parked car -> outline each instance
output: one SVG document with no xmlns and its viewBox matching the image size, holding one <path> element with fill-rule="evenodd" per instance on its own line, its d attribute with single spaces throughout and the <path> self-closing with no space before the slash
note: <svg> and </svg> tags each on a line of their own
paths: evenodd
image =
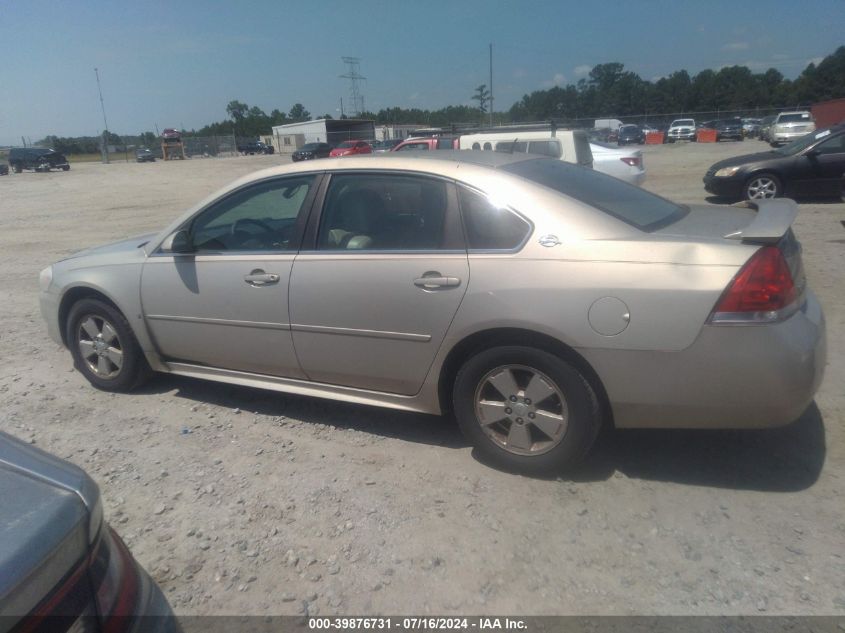
<svg viewBox="0 0 845 633">
<path fill-rule="evenodd" d="M 274 148 L 272 145 L 268 145 L 259 140 L 255 140 L 241 143 L 237 145 L 237 151 L 244 155 L 265 154 L 274 154 Z"/>
<path fill-rule="evenodd" d="M 373 151 L 376 153 L 382 153 L 392 151 L 392 149 L 401 143 L 403 139 L 384 139 L 386 140 L 376 141 L 372 144 Z"/>
<path fill-rule="evenodd" d="M 97 485 L 78 467 L 0 431 L 0 498 L 4 499 L 0 520 L 0 618 L 4 631 L 32 631 L 55 633 L 67 631 L 161 632 L 180 633 L 181 629 L 160 589 L 133 557 L 122 540 L 103 519 L 102 503 Z"/>
<path fill-rule="evenodd" d="M 842 192 L 845 169 L 845 125 L 840 125 L 807 135 L 783 147 L 771 151 L 734 157 L 716 163 L 709 168 L 704 177 L 706 191 L 718 196 L 735 199 L 744 198 L 752 200 L 779 197 L 784 195 L 801 196 L 839 196 Z"/>
<path fill-rule="evenodd" d="M 759 137 L 760 139 L 766 142 L 771 142 L 771 136 L 770 138 L 772 123 L 773 125 L 776 115 L 765 116 L 762 120 L 761 118 Z"/>
<path fill-rule="evenodd" d="M 759 136 L 762 119 L 758 118 L 743 118 L 742 121 L 744 135 L 747 137 L 754 138 Z"/>
<path fill-rule="evenodd" d="M 9 174 L 9 165 L 5 163 L 0 163 L 0 176 L 7 175 Z"/>
<path fill-rule="evenodd" d="M 770 137 L 770 143 L 773 147 L 790 142 L 816 130 L 814 121 L 809 111 L 796 111 L 794 112 L 783 112 L 778 114 L 771 126 Z"/>
<path fill-rule="evenodd" d="M 341 143 L 330 152 L 330 157 L 340 157 L 361 154 L 372 154 L 372 147 L 366 141 L 356 140 L 349 140 Z"/>
<path fill-rule="evenodd" d="M 744 141 L 744 134 L 742 121 L 738 118 L 734 118 L 732 119 L 724 119 L 716 121 L 714 128 L 717 132 L 717 141 L 728 140 Z"/>
<path fill-rule="evenodd" d="M 417 137 L 412 137 L 398 143 L 390 150 L 392 152 L 409 151 L 446 150 L 459 149 L 459 141 L 458 137 L 444 136 L 437 137 L 427 137 L 423 138 Z"/>
<path fill-rule="evenodd" d="M 826 365 L 822 309 L 803 277 L 800 248 L 790 228 L 798 207 L 790 200 L 762 200 L 752 208 L 679 205 L 604 174 L 554 158 L 514 152 L 429 151 L 280 166 L 245 176 L 190 210 L 159 233 L 82 251 L 40 272 L 40 305 L 51 339 L 69 348 L 76 367 L 93 386 L 109 391 L 127 391 L 140 384 L 152 370 L 303 395 L 433 414 L 450 410 L 481 457 L 502 467 L 552 473 L 584 456 L 604 422 L 620 427 L 756 428 L 789 424 L 810 404 Z"/>
<path fill-rule="evenodd" d="M 645 131 L 637 125 L 622 125 L 618 131 L 618 145 L 621 146 L 629 144 L 641 144 L 645 143 Z"/>
<path fill-rule="evenodd" d="M 593 158 L 593 169 L 635 185 L 641 185 L 646 176 L 641 149 L 623 149 L 612 145 L 600 143 L 591 143 L 590 146 Z"/>
<path fill-rule="evenodd" d="M 328 143 L 316 142 L 304 144 L 300 149 L 293 152 L 292 159 L 295 162 L 320 158 L 328 158 L 333 148 Z"/>
<path fill-rule="evenodd" d="M 694 119 L 678 119 L 671 122 L 666 136 L 667 142 L 672 143 L 679 140 L 695 141 L 696 137 L 696 131 L 697 127 Z"/>
<path fill-rule="evenodd" d="M 548 156 L 567 162 L 592 168 L 593 160 L 587 133 L 582 130 L 556 130 L 553 135 L 552 130 L 516 130 L 512 132 L 477 133 L 461 135 L 458 140 L 458 147 L 462 150 L 488 151 L 492 150 L 505 153 L 525 153 Z"/>
<path fill-rule="evenodd" d="M 48 148 L 40 148 L 28 147 L 26 148 L 11 148 L 9 151 L 8 160 L 10 168 L 16 173 L 20 173 L 24 170 L 32 170 L 38 172 L 48 172 L 52 169 L 60 169 L 67 172 L 70 168 L 69 163 L 64 155 Z"/>
<path fill-rule="evenodd" d="M 155 162 L 156 158 L 155 154 L 151 150 L 147 148 L 140 148 L 135 151 L 136 158 L 136 162 Z"/>
</svg>

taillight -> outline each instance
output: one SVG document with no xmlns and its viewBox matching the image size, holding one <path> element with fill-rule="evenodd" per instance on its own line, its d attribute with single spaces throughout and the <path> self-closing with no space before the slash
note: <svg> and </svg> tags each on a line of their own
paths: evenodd
<svg viewBox="0 0 845 633">
<path fill-rule="evenodd" d="M 129 551 L 119 536 L 104 524 L 101 538 L 93 554 L 90 572 L 98 610 L 105 633 L 114 630 L 121 630 L 126 617 L 134 615 L 138 589 L 138 579 L 134 561 Z"/>
<path fill-rule="evenodd" d="M 640 165 L 640 157 L 621 157 L 620 160 L 625 163 L 632 167 L 636 167 Z"/>
<path fill-rule="evenodd" d="M 766 246 L 757 251 L 734 278 L 716 305 L 710 318 L 710 323 L 769 323 L 781 320 L 792 314 L 798 307 L 798 293 L 788 265 L 780 249 L 774 246 Z"/>
</svg>

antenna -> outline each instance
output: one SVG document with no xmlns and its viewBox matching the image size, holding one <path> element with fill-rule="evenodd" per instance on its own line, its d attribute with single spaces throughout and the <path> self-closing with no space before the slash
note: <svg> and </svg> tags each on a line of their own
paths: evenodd
<svg viewBox="0 0 845 633">
<path fill-rule="evenodd" d="M 358 73 L 360 62 L 360 58 L 354 57 L 347 57 L 345 56 L 340 59 L 348 66 L 347 73 L 339 77 L 350 80 L 350 93 L 352 101 L 351 114 L 360 115 L 364 108 L 364 99 L 359 90 L 359 81 L 368 79 Z"/>
<path fill-rule="evenodd" d="M 95 67 L 95 72 L 98 90 L 104 121 L 105 128 L 102 137 L 102 161 L 105 165 L 109 163 L 108 149 L 107 145 L 108 137 L 108 127 L 100 83 L 98 68 Z"/>
</svg>

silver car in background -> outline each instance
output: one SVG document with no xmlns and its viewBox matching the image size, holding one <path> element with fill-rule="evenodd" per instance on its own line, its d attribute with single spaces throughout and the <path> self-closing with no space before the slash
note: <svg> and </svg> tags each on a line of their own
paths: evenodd
<svg viewBox="0 0 845 633">
<path fill-rule="evenodd" d="M 757 428 L 788 424 L 809 405 L 821 381 L 825 360 L 825 327 L 820 305 L 806 284 L 799 246 L 790 228 L 798 209 L 791 200 L 766 200 L 744 208 L 681 206 L 606 175 L 558 160 L 528 154 L 446 151 L 412 154 L 399 153 L 301 163 L 257 172 L 210 196 L 159 233 L 81 252 L 42 270 L 40 302 L 51 338 L 69 348 L 77 367 L 95 387 L 113 391 L 131 390 L 154 371 L 436 415 L 450 410 L 482 458 L 501 467 L 531 472 L 559 471 L 586 454 L 603 423 L 623 427 Z"/>
<path fill-rule="evenodd" d="M 599 142 L 591 142 L 590 146 L 593 158 L 593 169 L 634 185 L 640 185 L 645 181 L 646 173 L 641 149 L 619 147 Z"/>
</svg>

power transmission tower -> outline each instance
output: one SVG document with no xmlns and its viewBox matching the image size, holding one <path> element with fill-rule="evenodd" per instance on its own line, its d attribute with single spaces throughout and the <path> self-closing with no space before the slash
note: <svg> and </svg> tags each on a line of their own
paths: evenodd
<svg viewBox="0 0 845 633">
<path fill-rule="evenodd" d="M 364 109 L 364 98 L 359 89 L 359 81 L 366 80 L 358 71 L 360 63 L 360 58 L 354 57 L 341 57 L 342 60 L 348 67 L 347 73 L 339 77 L 350 80 L 350 94 L 352 102 L 351 113 L 359 116 Z"/>
</svg>

